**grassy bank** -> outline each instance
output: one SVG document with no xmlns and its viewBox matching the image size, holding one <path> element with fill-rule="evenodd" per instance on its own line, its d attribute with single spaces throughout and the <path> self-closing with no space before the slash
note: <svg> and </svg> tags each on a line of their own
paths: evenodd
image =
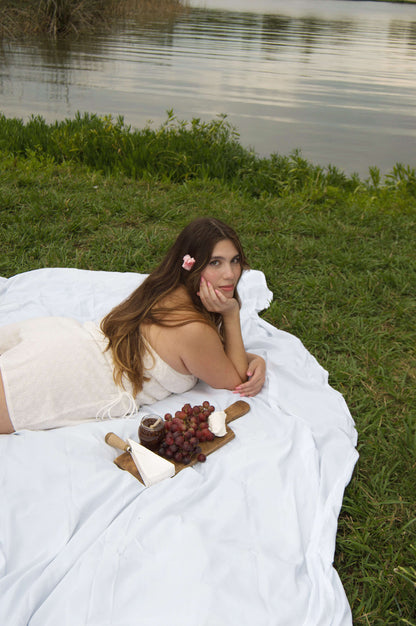
<svg viewBox="0 0 416 626">
<path fill-rule="evenodd" d="M 213 215 L 232 223 L 241 235 L 253 268 L 262 269 L 276 298 L 264 317 L 273 324 L 298 336 L 330 374 L 330 383 L 344 395 L 357 424 L 360 458 L 345 497 L 339 521 L 335 563 L 353 610 L 355 625 L 415 624 L 416 570 L 416 511 L 414 493 L 416 462 L 416 357 L 415 353 L 416 271 L 414 234 L 416 223 L 416 176 L 411 168 L 399 165 L 383 180 L 374 168 L 366 180 L 346 176 L 335 168 L 315 168 L 298 155 L 260 159 L 242 147 L 226 120 L 181 124 L 171 116 L 161 128 L 131 132 L 120 122 L 88 116 L 49 126 L 37 119 L 28 124 L 0 118 L 0 223 L 2 247 L 0 275 L 7 276 L 45 266 L 66 266 L 90 269 L 149 272 L 171 242 L 175 232 L 197 215 Z"/>
</svg>

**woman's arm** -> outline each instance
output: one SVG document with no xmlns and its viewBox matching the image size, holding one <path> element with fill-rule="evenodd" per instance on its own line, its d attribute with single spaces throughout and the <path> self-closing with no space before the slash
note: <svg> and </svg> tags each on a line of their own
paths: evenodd
<svg viewBox="0 0 416 626">
<path fill-rule="evenodd" d="M 248 363 L 249 361 L 247 373 L 248 380 L 235 387 L 234 393 L 241 395 L 239 396 L 250 397 L 256 395 L 261 391 L 265 382 L 266 374 L 266 363 L 264 359 L 258 355 L 247 353 Z"/>
<path fill-rule="evenodd" d="M 221 291 L 214 289 L 211 284 L 202 277 L 201 280 L 199 295 L 203 304 L 208 311 L 212 312 L 221 313 L 223 320 L 224 342 L 224 347 L 225 353 L 234 366 L 240 377 L 241 382 L 245 380 L 247 375 L 248 360 L 242 337 L 240 321 L 240 312 L 239 305 L 236 299 L 225 296 Z"/>
<path fill-rule="evenodd" d="M 262 388 L 265 381 L 266 365 L 263 357 L 245 352 L 241 331 L 239 306 L 236 298 L 228 298 L 218 290 L 213 289 L 209 282 L 202 278 L 199 295 L 203 304 L 208 311 L 220 313 L 223 319 L 224 341 L 223 345 L 217 332 L 213 328 L 201 323 L 193 323 L 181 328 L 180 332 L 181 336 L 178 343 L 181 347 L 181 358 L 186 369 L 215 388 L 227 388 L 243 396 L 255 396 Z"/>
<path fill-rule="evenodd" d="M 222 342 L 215 328 L 201 322 L 195 322 L 175 328 L 176 335 L 177 349 L 182 362 L 187 371 L 215 388 L 219 388 L 233 390 L 245 380 L 238 372 L 231 358 L 227 355 Z M 246 360 L 246 371 L 248 365 Z"/>
</svg>

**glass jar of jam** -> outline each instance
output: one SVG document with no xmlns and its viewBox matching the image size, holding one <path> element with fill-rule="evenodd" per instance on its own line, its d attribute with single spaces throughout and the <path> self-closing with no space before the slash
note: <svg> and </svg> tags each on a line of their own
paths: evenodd
<svg viewBox="0 0 416 626">
<path fill-rule="evenodd" d="M 151 414 L 153 415 L 147 415 L 142 418 L 139 428 L 138 434 L 140 442 L 142 445 L 153 451 L 157 450 L 164 438 L 165 434 L 164 420 L 160 416 Z"/>
</svg>

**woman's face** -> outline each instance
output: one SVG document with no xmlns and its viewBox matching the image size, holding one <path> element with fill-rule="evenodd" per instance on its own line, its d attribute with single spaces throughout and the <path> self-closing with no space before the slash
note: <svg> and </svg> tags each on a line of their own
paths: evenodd
<svg viewBox="0 0 416 626">
<path fill-rule="evenodd" d="M 220 241 L 215 245 L 209 262 L 200 275 L 215 288 L 222 292 L 225 296 L 230 298 L 234 297 L 235 289 L 242 272 L 240 256 L 235 246 L 229 239 Z"/>
</svg>

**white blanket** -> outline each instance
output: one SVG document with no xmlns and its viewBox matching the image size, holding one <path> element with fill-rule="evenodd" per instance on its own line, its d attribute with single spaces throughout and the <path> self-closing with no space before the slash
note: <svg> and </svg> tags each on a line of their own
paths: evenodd
<svg viewBox="0 0 416 626">
<path fill-rule="evenodd" d="M 138 423 L 145 413 L 175 411 L 186 402 L 200 403 L 207 398 L 219 410 L 239 399 L 230 391 L 212 389 L 202 382 L 185 394 L 167 398 L 129 419 L 91 422 L 76 426 L 41 432 L 22 431 L 0 437 L 0 624 L 11 626 L 271 626 L 346 626 L 352 623 L 350 609 L 340 580 L 332 565 L 339 512 L 345 487 L 350 479 L 357 458 L 355 426 L 342 396 L 328 385 L 326 373 L 296 337 L 274 328 L 257 315 L 270 304 L 271 295 L 261 271 L 246 271 L 241 282 L 243 336 L 248 350 L 265 356 L 268 368 L 267 384 L 257 397 L 249 399 L 250 412 L 232 423 L 235 439 L 208 457 L 206 462 L 181 471 L 177 476 L 146 489 L 132 475 L 119 469 L 113 462 L 118 453 L 103 441 L 108 431 L 137 440 Z M 0 280 L 0 324 L 43 315 L 66 315 L 81 320 L 98 319 L 133 290 L 143 280 L 143 275 L 53 268 L 33 271 Z"/>
</svg>

